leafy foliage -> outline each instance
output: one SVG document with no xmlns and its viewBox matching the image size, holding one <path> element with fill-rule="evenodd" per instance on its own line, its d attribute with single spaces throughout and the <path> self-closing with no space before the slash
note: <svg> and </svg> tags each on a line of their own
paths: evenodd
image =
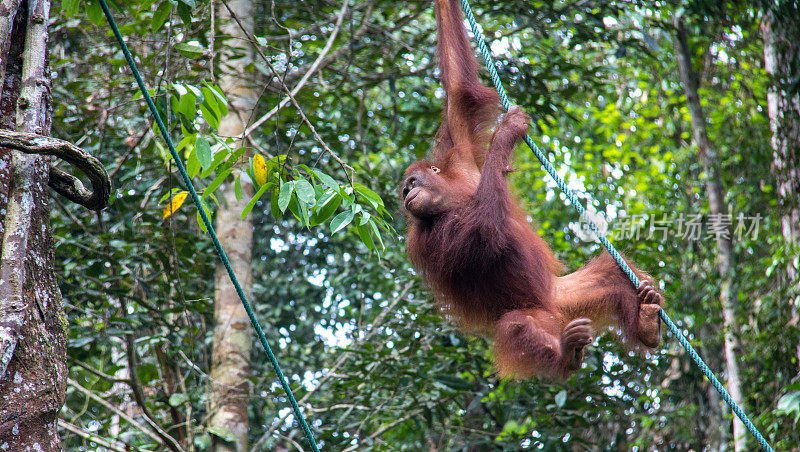
<svg viewBox="0 0 800 452">
<path fill-rule="evenodd" d="M 320 67 L 295 97 L 318 137 L 290 103 L 251 134 L 246 148 L 214 133 L 230 107 L 214 76 L 224 70 L 213 57 L 227 41 L 212 28 L 212 3 L 138 0 L 115 6 L 121 25 L 208 211 L 213 213 L 218 185 L 249 177 L 258 187 L 243 213 L 255 219 L 253 299 L 257 313 L 319 440 L 328 450 L 495 450 L 639 450 L 657 448 L 696 449 L 730 441 L 730 425 L 711 389 L 673 340 L 649 357 L 628 352 L 605 334 L 590 349 L 583 369 L 562 385 L 539 380 L 501 381 L 494 377 L 487 341 L 459 334 L 437 315 L 403 252 L 397 186 L 405 165 L 428 152 L 438 123 L 441 93 L 434 66 L 434 22 L 429 2 L 356 1 L 348 8 L 339 34 Z M 157 449 L 156 439 L 119 415 L 128 412 L 143 426 L 145 413 L 189 449 L 207 450 L 213 434 L 204 428 L 210 363 L 214 252 L 185 200 L 186 194 L 94 2 L 65 1 L 55 10 L 51 53 L 55 134 L 79 144 L 103 160 L 118 188 L 112 206 L 96 216 L 58 201 L 52 218 L 59 275 L 69 322 L 71 384 L 62 418 L 98 436 L 145 450 Z M 656 222 L 709 215 L 672 49 L 670 21 L 680 4 L 509 1 L 473 4 L 491 42 L 510 95 L 536 118 L 534 135 L 584 202 L 608 220 L 613 242 L 658 279 L 667 295 L 667 309 L 716 372 L 724 369 L 713 237 L 694 240 Z M 744 5 L 706 13 L 688 9 L 711 139 L 720 154 L 726 201 L 735 215 L 762 216 L 757 232 L 736 236 L 740 364 L 748 411 L 778 450 L 798 445 L 797 342 L 800 332 L 778 271 L 790 259 L 776 216 L 766 92 L 757 10 Z M 322 52 L 342 4 L 278 1 L 256 3 L 258 45 L 289 87 L 295 86 Z M 511 180 L 537 228 L 571 270 L 598 252 L 598 245 L 581 238 L 580 222 L 530 154 L 520 151 Z M 250 441 L 258 451 L 304 444 L 269 365 L 255 346 L 251 360 Z M 272 110 L 286 95 L 262 59 L 248 69 L 264 76 L 259 112 Z M 98 448 L 92 441 L 64 432 L 66 450 Z M 87 398 L 75 385 L 87 388 L 102 399 Z M 354 171 L 339 165 L 320 140 Z M 632 217 L 646 226 L 633 228 Z"/>
</svg>

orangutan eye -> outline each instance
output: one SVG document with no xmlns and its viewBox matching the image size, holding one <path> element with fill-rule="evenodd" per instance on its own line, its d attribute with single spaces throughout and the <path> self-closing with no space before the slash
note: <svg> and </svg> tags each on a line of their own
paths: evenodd
<svg viewBox="0 0 800 452">
<path fill-rule="evenodd" d="M 435 166 L 431 166 L 431 169 L 433 172 L 438 174 L 440 171 L 440 169 L 439 168 Z"/>
</svg>

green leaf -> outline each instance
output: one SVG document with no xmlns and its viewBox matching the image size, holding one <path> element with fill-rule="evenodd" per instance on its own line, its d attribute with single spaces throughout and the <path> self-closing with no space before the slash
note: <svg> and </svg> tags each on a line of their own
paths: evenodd
<svg viewBox="0 0 800 452">
<path fill-rule="evenodd" d="M 214 154 L 214 158 L 211 164 L 208 168 L 201 172 L 201 177 L 204 178 L 210 176 L 211 173 L 222 164 L 223 161 L 228 157 L 229 153 L 228 149 L 224 147 L 220 147 L 218 151 Z"/>
<path fill-rule="evenodd" d="M 205 198 L 212 194 L 227 177 L 233 170 L 233 168 L 228 168 L 219 172 L 215 178 L 203 191 L 201 198 Z"/>
<path fill-rule="evenodd" d="M 204 233 L 208 233 L 208 230 L 200 215 L 199 209 L 196 213 L 196 218 L 199 226 Z M 210 209 L 209 209 L 205 203 L 205 202 L 201 201 L 201 205 L 206 215 L 210 220 L 211 213 Z"/>
<path fill-rule="evenodd" d="M 310 225 L 315 226 L 323 223 L 329 219 L 336 211 L 343 201 L 341 197 L 337 192 L 330 191 L 323 195 L 320 199 L 317 205 L 317 208 L 310 218 Z"/>
<path fill-rule="evenodd" d="M 174 49 L 183 56 L 190 59 L 197 59 L 203 57 L 206 51 L 204 48 L 195 43 L 179 43 L 174 45 Z"/>
<path fill-rule="evenodd" d="M 217 111 L 211 109 L 209 104 L 205 99 L 200 105 L 199 109 L 204 119 L 209 125 L 212 129 L 216 130 L 219 128 L 220 120 Z"/>
<path fill-rule="evenodd" d="M 87 16 L 90 22 L 96 25 L 101 26 L 106 26 L 105 16 L 101 7 L 97 0 L 87 0 L 85 3 L 85 8 Z"/>
<path fill-rule="evenodd" d="M 62 0 L 61 7 L 66 17 L 69 18 L 73 17 L 79 10 L 80 2 L 79 0 Z"/>
<path fill-rule="evenodd" d="M 336 215 L 331 222 L 330 226 L 333 234 L 347 226 L 354 219 L 354 215 L 353 211 L 348 209 Z"/>
<path fill-rule="evenodd" d="M 241 213 L 240 218 L 243 219 L 248 215 L 262 195 L 270 188 L 271 184 L 266 184 L 259 189 L 252 198 L 247 204 Z"/>
<path fill-rule="evenodd" d="M 309 224 L 308 209 L 307 205 L 305 203 L 298 200 L 296 191 L 291 198 L 288 207 L 295 217 L 295 218 L 299 220 L 304 227 L 308 227 Z"/>
<path fill-rule="evenodd" d="M 335 181 L 332 177 L 318 170 L 314 169 L 313 174 L 317 176 L 323 184 L 331 188 L 337 188 L 340 184 Z"/>
<path fill-rule="evenodd" d="M 178 15 L 187 27 L 191 27 L 192 18 L 191 14 L 192 10 L 189 5 L 180 1 L 177 5 L 177 11 Z"/>
<path fill-rule="evenodd" d="M 374 234 L 378 242 L 378 246 L 379 246 L 381 250 L 385 249 L 385 245 L 381 236 L 381 234 L 376 223 L 373 217 L 369 222 L 369 226 Z"/>
<path fill-rule="evenodd" d="M 218 111 L 220 117 L 227 115 L 228 111 L 228 104 L 227 100 L 219 88 L 213 85 L 208 84 L 207 82 L 203 81 L 205 88 L 201 88 L 202 92 L 203 92 L 205 97 L 211 102 L 212 100 L 216 103 L 217 107 L 216 111 Z"/>
<path fill-rule="evenodd" d="M 205 170 L 210 168 L 213 160 L 211 150 L 210 143 L 204 138 L 198 137 L 195 143 L 196 152 L 197 156 L 202 168 Z"/>
<path fill-rule="evenodd" d="M 795 392 L 790 392 L 784 395 L 778 400 L 776 408 L 781 411 L 787 414 L 794 411 L 800 411 L 800 391 L 793 391 Z"/>
<path fill-rule="evenodd" d="M 180 96 L 173 95 L 171 99 L 171 105 L 173 110 L 184 117 L 188 121 L 193 121 L 196 115 L 196 97 L 193 93 L 187 92 L 186 94 L 178 95 Z"/>
<path fill-rule="evenodd" d="M 234 189 L 235 196 L 238 201 L 239 201 L 243 198 L 241 182 L 241 177 L 240 175 L 235 178 Z"/>
<path fill-rule="evenodd" d="M 195 446 L 197 450 L 203 451 L 211 449 L 212 441 L 211 436 L 207 434 L 201 434 L 195 436 L 193 440 Z"/>
<path fill-rule="evenodd" d="M 357 231 L 362 243 L 364 243 L 371 252 L 375 249 L 375 245 L 370 235 L 369 227 L 361 224 L 357 226 Z"/>
<path fill-rule="evenodd" d="M 153 32 L 157 32 L 165 25 L 167 17 L 168 17 L 172 9 L 172 3 L 169 1 L 163 1 L 158 7 L 154 13 L 151 22 L 151 27 Z"/>
<path fill-rule="evenodd" d="M 278 207 L 281 212 L 285 212 L 288 206 L 291 199 L 291 195 L 293 194 L 295 185 L 293 181 L 281 184 L 280 189 L 278 200 Z"/>
<path fill-rule="evenodd" d="M 295 190 L 297 194 L 299 200 L 307 205 L 314 205 L 315 201 L 315 194 L 313 186 L 307 181 L 303 179 L 298 179 L 300 180 L 295 181 Z"/>
<path fill-rule="evenodd" d="M 383 207 L 384 203 L 378 194 L 373 191 L 365 186 L 357 182 L 353 184 L 355 191 L 362 195 L 370 201 L 371 201 L 374 207 Z"/>
<path fill-rule="evenodd" d="M 196 154 L 196 149 L 192 148 L 188 158 L 186 168 L 190 178 L 194 178 L 200 171 L 201 167 L 199 160 Z"/>
<path fill-rule="evenodd" d="M 236 150 L 230 154 L 222 168 L 227 168 L 231 167 L 236 164 L 245 152 L 246 152 L 247 148 L 243 147 Z"/>
<path fill-rule="evenodd" d="M 234 443 L 237 441 L 237 437 L 229 430 L 224 427 L 218 426 L 216 427 L 210 427 L 206 429 L 210 433 L 217 436 L 230 443 Z"/>
<path fill-rule="evenodd" d="M 271 202 L 270 206 L 271 212 L 274 218 L 277 219 L 281 218 L 283 214 L 283 211 L 281 211 L 278 204 L 279 198 L 279 190 L 276 189 L 272 191 L 271 198 Z"/>
</svg>

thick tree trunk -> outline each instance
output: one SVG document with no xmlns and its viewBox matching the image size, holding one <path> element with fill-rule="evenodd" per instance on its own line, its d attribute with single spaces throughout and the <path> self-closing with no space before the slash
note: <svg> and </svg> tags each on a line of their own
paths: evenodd
<svg viewBox="0 0 800 452">
<path fill-rule="evenodd" d="M 773 136 L 772 143 L 774 151 L 772 168 L 776 178 L 777 192 L 781 208 L 781 221 L 782 231 L 787 247 L 786 287 L 790 290 L 792 320 L 795 324 L 800 321 L 800 269 L 795 259 L 800 253 L 800 98 L 796 84 L 792 83 L 800 74 L 800 10 L 796 2 L 784 1 L 776 4 L 773 9 L 766 12 L 762 25 L 766 70 L 773 78 L 773 85 L 768 94 L 768 109 Z M 800 340 L 795 346 L 800 370 Z"/>
<path fill-rule="evenodd" d="M 212 360 L 209 426 L 216 434 L 212 450 L 216 452 L 241 452 L 247 450 L 248 412 L 248 365 L 251 346 L 251 331 L 248 317 L 222 264 L 217 267 L 215 278 L 215 327 Z M 226 41 L 220 56 L 220 64 L 223 74 L 219 80 L 221 87 L 231 102 L 230 113 L 220 122 L 219 135 L 233 137 L 241 136 L 252 113 L 258 96 L 253 81 L 246 70 L 246 65 L 252 63 L 253 52 L 248 43 L 248 38 L 226 10 L 221 8 L 221 36 L 234 38 Z M 241 221 L 240 214 L 253 192 L 253 185 L 243 171 L 241 181 L 243 200 L 236 201 L 233 184 L 223 185 L 220 190 L 221 203 L 216 218 L 215 229 L 248 298 L 252 282 L 251 265 L 252 235 L 252 221 L 250 216 Z M 233 0 L 227 4 L 251 34 L 253 26 L 253 8 L 251 0 Z"/>
<path fill-rule="evenodd" d="M 0 266 L 0 447 L 4 450 L 24 450 L 57 451 L 62 449 L 57 429 L 57 416 L 64 402 L 66 383 L 66 320 L 63 312 L 61 296 L 53 272 L 53 254 L 48 218 L 48 175 L 51 158 L 0 149 L 0 236 L 2 243 Z M 0 128 L 48 135 L 50 126 L 49 74 L 47 70 L 47 28 L 50 6 L 49 0 L 0 0 L 0 73 Z"/>
<path fill-rule="evenodd" d="M 690 113 L 694 139 L 698 149 L 699 156 L 705 175 L 706 188 L 711 215 L 720 220 L 730 222 L 730 215 L 724 200 L 724 193 L 719 174 L 719 158 L 707 135 L 706 120 L 698 95 L 698 78 L 693 68 L 686 32 L 681 19 L 677 18 L 675 23 L 676 29 L 675 48 L 688 109 Z M 727 372 L 727 386 L 733 400 L 740 405 L 743 401 L 739 372 L 736 356 L 737 343 L 736 336 L 737 328 L 735 314 L 735 301 L 732 291 L 732 284 L 735 273 L 733 244 L 729 234 L 716 234 L 716 240 L 718 255 L 717 259 L 720 276 L 720 303 L 722 307 L 724 334 L 724 347 Z M 733 420 L 734 447 L 737 452 L 746 450 L 746 432 L 743 423 L 735 416 Z"/>
</svg>

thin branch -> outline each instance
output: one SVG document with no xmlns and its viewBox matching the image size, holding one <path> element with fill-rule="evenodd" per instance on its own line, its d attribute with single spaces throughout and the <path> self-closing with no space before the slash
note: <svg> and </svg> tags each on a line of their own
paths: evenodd
<svg viewBox="0 0 800 452">
<path fill-rule="evenodd" d="M 405 422 L 412 417 L 419 414 L 423 411 L 421 410 L 416 410 L 390 423 L 385 425 L 377 430 L 368 437 L 374 439 L 381 435 L 395 426 L 404 422 Z M 347 452 L 356 450 L 361 446 L 358 444 L 349 447 L 343 450 L 343 452 Z"/>
<path fill-rule="evenodd" d="M 303 29 L 292 32 L 291 31 L 285 35 L 263 37 L 265 41 L 278 41 L 295 40 L 319 28 L 332 22 L 338 18 L 332 15 Z M 355 12 L 370 6 L 373 2 L 360 4 L 352 8 L 352 11 Z"/>
<path fill-rule="evenodd" d="M 111 404 L 70 378 L 68 378 L 67 381 L 68 385 L 83 393 L 88 397 L 120 417 L 163 446 L 164 442 L 161 438 L 145 426 L 134 419 L 123 411 Z"/>
<path fill-rule="evenodd" d="M 349 404 L 337 404 L 326 407 L 320 408 L 308 408 L 308 411 L 314 413 L 320 413 L 329 411 L 337 409 L 344 409 L 371 410 L 372 407 L 357 405 Z"/>
<path fill-rule="evenodd" d="M 372 323 L 367 333 L 353 345 L 363 344 L 376 334 L 380 326 L 388 314 L 393 311 L 395 306 L 403 299 L 408 291 L 413 286 L 413 282 L 409 282 L 403 288 L 396 298 L 392 301 L 388 307 L 382 310 Z M 308 398 L 318 389 L 322 387 L 329 378 L 337 376 L 336 372 L 352 354 L 348 350 L 344 350 L 339 356 L 337 360 L 313 388 L 304 394 L 298 401 L 298 405 L 303 405 Z M 253 452 L 261 450 L 261 446 L 283 422 L 290 413 L 287 413 L 275 421 L 268 431 L 263 434 L 256 443 L 252 446 L 251 451 Z"/>
<path fill-rule="evenodd" d="M 274 76 L 280 79 L 282 88 L 287 94 L 294 107 L 300 115 L 304 123 L 308 126 L 316 140 L 318 141 L 325 151 L 329 153 L 344 169 L 350 171 L 347 175 L 349 181 L 352 186 L 352 175 L 356 172 L 353 168 L 340 159 L 318 134 L 314 126 L 309 120 L 285 83 L 279 76 L 277 71 L 258 45 L 251 35 L 242 24 L 238 17 L 231 9 L 227 2 L 223 0 L 222 2 L 242 31 L 253 39 L 253 45 L 258 54 L 264 61 Z M 347 4 L 350 0 L 345 0 Z"/>
<path fill-rule="evenodd" d="M 310 78 L 319 68 L 323 60 L 330 50 L 340 29 L 350 0 L 346 0 L 343 5 L 340 11 L 335 25 L 325 45 L 315 60 L 291 92 L 290 96 L 296 96 Z M 274 107 L 245 130 L 244 135 L 245 137 L 249 135 L 254 131 L 262 124 L 267 121 L 273 116 L 291 100 L 288 94 Z"/>
<path fill-rule="evenodd" d="M 112 382 L 129 384 L 130 380 L 127 378 L 120 378 L 109 375 L 95 369 L 82 361 L 75 359 L 77 360 L 73 360 L 73 363 L 92 374 L 96 376 L 107 380 Z"/>
<path fill-rule="evenodd" d="M 117 166 L 109 174 L 109 179 L 112 180 L 117 173 L 123 166 L 123 165 L 134 151 L 139 147 L 146 137 L 150 136 L 151 132 L 153 129 L 153 124 L 154 123 L 150 122 L 141 135 L 134 141 L 132 141 L 130 136 L 125 140 L 126 144 L 129 144 L 129 149 L 120 157 L 115 162 Z"/>
<path fill-rule="evenodd" d="M 206 373 L 185 354 L 182 349 L 177 352 L 183 357 L 186 362 L 190 367 L 204 378 L 213 383 L 221 386 L 229 390 L 234 391 L 239 389 L 237 387 L 225 384 L 220 382 L 212 377 Z"/>
<path fill-rule="evenodd" d="M 86 432 L 82 428 L 70 423 L 63 419 L 58 418 L 58 426 L 88 440 L 97 444 L 98 445 L 116 452 L 128 452 L 132 446 L 116 442 L 113 443 L 99 436 Z"/>
<path fill-rule="evenodd" d="M 209 69 L 211 81 L 214 86 L 216 83 L 214 68 L 216 32 L 216 6 L 214 0 L 211 0 L 209 5 L 210 9 L 210 31 L 211 35 L 209 38 Z"/>
<path fill-rule="evenodd" d="M 182 448 L 175 438 L 168 433 L 155 422 L 154 418 L 147 407 L 145 398 L 140 384 L 138 380 L 136 366 L 136 354 L 134 340 L 132 334 L 125 337 L 129 379 L 128 384 L 131 389 L 136 403 L 139 407 L 142 413 L 144 418 L 147 422 L 163 440 L 165 446 L 177 452 L 183 452 Z M 124 302 L 120 299 L 123 309 L 127 311 Z"/>
</svg>

